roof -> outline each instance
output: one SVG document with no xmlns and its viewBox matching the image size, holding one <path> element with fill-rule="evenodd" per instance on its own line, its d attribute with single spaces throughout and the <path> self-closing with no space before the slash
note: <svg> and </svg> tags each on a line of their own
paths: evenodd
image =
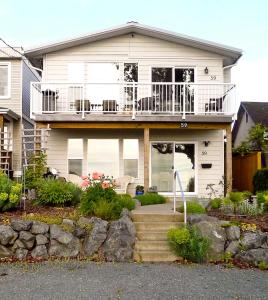
<svg viewBox="0 0 268 300">
<path fill-rule="evenodd" d="M 20 118 L 20 116 L 16 113 L 10 109 L 8 108 L 0 107 L 0 115 L 6 115 L 10 117 L 15 120 L 19 120 Z"/>
<path fill-rule="evenodd" d="M 250 117 L 255 124 L 262 124 L 266 126 L 268 126 L 268 102 L 241 102 L 238 112 L 237 119 L 234 124 L 233 129 L 233 140 L 235 140 L 244 113 L 247 112 Z"/>
<path fill-rule="evenodd" d="M 268 126 L 268 102 L 241 102 L 241 105 L 244 109 L 250 116 L 255 124 L 262 124 L 266 126 Z"/>
<path fill-rule="evenodd" d="M 23 55 L 23 51 L 22 48 L 18 47 L 14 47 L 14 49 L 13 49 L 9 47 L 0 47 L 0 58 L 6 58 L 10 59 L 11 58 L 22 58 L 22 55 L 17 52 L 21 52 Z"/>
<path fill-rule="evenodd" d="M 157 38 L 176 43 L 215 53 L 225 57 L 224 65 L 234 64 L 241 57 L 242 53 L 241 49 L 236 48 L 189 36 L 145 25 L 140 24 L 136 22 L 129 22 L 119 26 L 106 29 L 70 39 L 48 44 L 26 50 L 25 55 L 29 58 L 41 58 L 45 54 L 80 45 L 97 41 L 113 37 L 131 33 L 135 33 Z"/>
</svg>

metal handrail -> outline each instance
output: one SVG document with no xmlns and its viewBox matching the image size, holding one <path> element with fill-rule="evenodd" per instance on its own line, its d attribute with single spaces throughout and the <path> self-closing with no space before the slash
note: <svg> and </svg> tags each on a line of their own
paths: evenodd
<svg viewBox="0 0 268 300">
<path fill-rule="evenodd" d="M 182 200 L 183 200 L 184 212 L 184 223 L 186 226 L 187 220 L 187 208 L 185 195 L 183 190 L 182 185 L 180 174 L 178 170 L 177 169 L 174 173 L 173 186 L 173 193 L 174 211 L 175 214 L 176 210 L 176 177 L 178 182 L 181 194 Z"/>
</svg>

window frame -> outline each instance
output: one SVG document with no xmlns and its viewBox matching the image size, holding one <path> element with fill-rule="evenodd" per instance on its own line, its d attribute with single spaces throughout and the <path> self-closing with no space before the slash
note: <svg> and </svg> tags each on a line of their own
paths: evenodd
<svg viewBox="0 0 268 300">
<path fill-rule="evenodd" d="M 0 61 L 0 67 L 3 66 L 7 66 L 8 74 L 8 88 L 7 86 L 8 90 L 7 95 L 0 95 L 0 99 L 10 99 L 11 97 L 11 62 Z"/>
<path fill-rule="evenodd" d="M 83 170 L 84 154 L 84 142 L 83 138 L 68 138 L 67 141 L 67 174 L 69 175 L 74 173 L 70 173 L 69 162 L 71 160 L 81 160 L 81 176 L 83 176 Z M 71 158 L 69 155 L 70 154 L 69 151 L 69 140 L 82 140 L 82 154 L 81 156 L 77 155 L 77 156 Z"/>
</svg>

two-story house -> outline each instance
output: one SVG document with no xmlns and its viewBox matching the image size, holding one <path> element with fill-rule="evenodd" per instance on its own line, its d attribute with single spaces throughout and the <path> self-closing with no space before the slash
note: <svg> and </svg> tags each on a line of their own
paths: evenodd
<svg viewBox="0 0 268 300">
<path fill-rule="evenodd" d="M 22 172 L 22 126 L 29 129 L 33 127 L 33 120 L 30 119 L 30 81 L 38 81 L 40 78 L 37 72 L 32 68 L 30 63 L 22 56 L 23 50 L 20 48 L 13 48 L 4 46 L 6 47 L 0 47 L 0 170 L 1 168 L 15 177 L 20 177 Z"/>
<path fill-rule="evenodd" d="M 233 120 L 235 105 L 235 85 L 231 83 L 230 70 L 242 54 L 242 50 L 144 25 L 134 22 L 130 22 L 124 25 L 28 50 L 24 52 L 34 66 L 43 69 L 41 82 L 33 82 L 31 86 L 31 117 L 41 129 L 49 125 L 51 129 L 48 145 L 47 157 L 49 166 L 57 169 L 61 176 L 68 178 L 69 174 L 85 175 L 97 171 L 116 178 L 127 174 L 135 178 L 135 185 L 142 184 L 146 190 L 151 186 L 156 186 L 159 192 L 168 195 L 172 193 L 174 169 L 180 172 L 183 188 L 186 194 L 201 197 L 207 197 L 207 184 L 218 184 L 224 175 L 230 189 L 232 180 L 231 165 L 231 124 Z"/>
</svg>

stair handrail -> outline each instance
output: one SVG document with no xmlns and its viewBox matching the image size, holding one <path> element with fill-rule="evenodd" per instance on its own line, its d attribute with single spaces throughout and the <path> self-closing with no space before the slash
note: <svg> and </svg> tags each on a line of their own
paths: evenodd
<svg viewBox="0 0 268 300">
<path fill-rule="evenodd" d="M 187 207 L 185 195 L 183 190 L 182 185 L 180 174 L 178 170 L 175 170 L 174 174 L 173 185 L 173 193 L 174 211 L 175 214 L 176 210 L 176 177 L 178 182 L 181 194 L 181 195 L 183 201 L 184 211 L 184 223 L 186 226 L 187 220 Z"/>
</svg>

